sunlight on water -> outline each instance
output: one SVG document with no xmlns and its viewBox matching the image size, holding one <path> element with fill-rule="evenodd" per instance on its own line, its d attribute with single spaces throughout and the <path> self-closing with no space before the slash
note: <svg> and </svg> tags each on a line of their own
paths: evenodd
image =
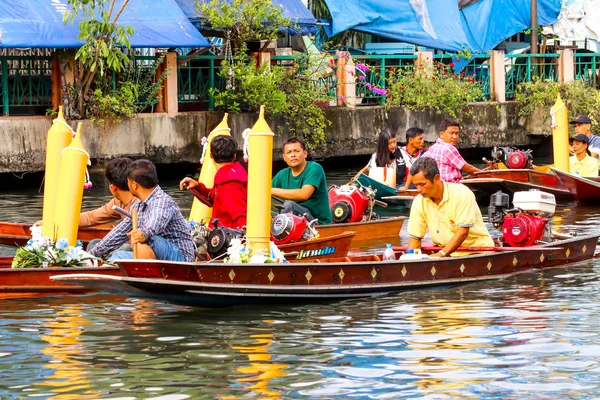
<svg viewBox="0 0 600 400">
<path fill-rule="evenodd" d="M 0 313 L 0 398 L 81 399 L 149 399 L 172 400 L 206 398 L 234 399 L 337 398 L 478 398 L 600 398 L 600 262 L 594 261 L 582 266 L 523 275 L 503 280 L 408 292 L 368 299 L 288 306 L 280 305 L 209 310 L 103 294 L 4 299 Z M 0 193 L 0 221 L 33 222 L 41 217 L 41 196 L 34 189 Z M 600 221 L 594 206 L 560 206 L 553 220 L 555 229 L 582 234 L 597 230 Z M 96 179 L 94 188 L 86 192 L 84 208 L 95 208 L 110 199 L 110 192 Z M 186 215 L 193 200 L 188 193 L 177 190 L 177 181 L 165 181 L 162 186 L 176 198 Z M 349 170 L 329 175 L 329 183 L 345 183 L 353 173 Z M 383 215 L 408 215 L 407 210 L 390 208 L 382 211 Z M 15 250 L 2 248 L 4 255 Z"/>
</svg>

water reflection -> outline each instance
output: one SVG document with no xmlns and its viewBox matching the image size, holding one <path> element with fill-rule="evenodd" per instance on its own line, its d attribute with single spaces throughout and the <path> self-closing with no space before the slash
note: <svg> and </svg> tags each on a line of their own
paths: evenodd
<svg viewBox="0 0 600 400">
<path fill-rule="evenodd" d="M 40 337 L 50 345 L 41 350 L 43 355 L 50 357 L 49 363 L 45 365 L 45 369 L 55 371 L 52 375 L 46 376 L 46 380 L 38 385 L 44 390 L 48 389 L 55 394 L 47 398 L 53 400 L 92 399 L 99 398 L 100 394 L 90 389 L 91 385 L 86 373 L 87 365 L 77 359 L 83 352 L 83 344 L 79 337 L 91 323 L 84 315 L 80 306 L 73 306 L 57 311 L 55 316 L 48 318 L 46 323 L 41 327 L 49 330 L 48 334 Z M 77 391 L 77 395 L 70 393 Z"/>
<path fill-rule="evenodd" d="M 284 371 L 289 365 L 270 362 L 273 357 L 269 353 L 269 348 L 273 343 L 273 333 L 260 333 L 249 336 L 256 341 L 248 346 L 234 346 L 232 348 L 248 356 L 250 362 L 250 366 L 240 367 L 236 371 L 247 376 L 237 380 L 242 383 L 253 383 L 248 389 L 255 392 L 260 395 L 260 398 L 280 398 L 280 392 L 274 391 L 268 388 L 269 383 L 272 379 L 286 376 L 288 374 Z M 263 321 L 268 323 L 271 321 Z"/>
</svg>

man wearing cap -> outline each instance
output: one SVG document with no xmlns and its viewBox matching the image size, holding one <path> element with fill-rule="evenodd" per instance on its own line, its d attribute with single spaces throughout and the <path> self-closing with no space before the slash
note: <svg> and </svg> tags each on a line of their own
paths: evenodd
<svg viewBox="0 0 600 400">
<path fill-rule="evenodd" d="M 589 138 L 584 134 L 578 134 L 573 139 L 572 149 L 575 155 L 570 157 L 570 173 L 583 177 L 598 177 L 598 160 L 589 155 L 588 152 Z"/>
<path fill-rule="evenodd" d="M 589 139 L 588 145 L 588 149 L 591 154 L 594 158 L 598 158 L 600 155 L 600 137 L 596 136 L 591 133 L 591 119 L 586 115 L 580 115 L 577 119 L 569 122 L 571 124 L 575 124 L 575 131 L 576 135 L 582 134 L 587 136 Z"/>
</svg>

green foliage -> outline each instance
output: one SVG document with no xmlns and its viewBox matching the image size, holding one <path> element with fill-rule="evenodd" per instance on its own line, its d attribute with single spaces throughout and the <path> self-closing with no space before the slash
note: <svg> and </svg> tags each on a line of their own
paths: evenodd
<svg viewBox="0 0 600 400">
<path fill-rule="evenodd" d="M 421 65 L 413 67 L 399 69 L 391 72 L 388 78 L 389 86 L 388 94 L 389 100 L 386 104 L 405 107 L 417 111 L 423 111 L 427 109 L 433 109 L 439 114 L 449 115 L 456 118 L 460 118 L 465 114 L 470 114 L 469 103 L 484 99 L 484 93 L 481 84 L 463 72 L 459 76 L 453 72 L 453 64 L 446 65 L 439 63 L 435 65 Z"/>
<path fill-rule="evenodd" d="M 280 114 L 286 110 L 286 93 L 280 88 L 284 73 L 280 67 L 269 67 L 266 63 L 257 68 L 254 60 L 247 60 L 239 55 L 231 65 L 224 60 L 219 75 L 223 80 L 228 82 L 229 89 L 221 90 L 215 88 L 210 90 L 210 94 L 214 97 L 216 108 L 237 112 L 246 111 L 257 112 L 261 105 L 265 105 L 270 114 Z"/>
<path fill-rule="evenodd" d="M 130 61 L 123 49 L 130 49 L 129 36 L 133 35 L 134 31 L 132 27 L 118 25 L 117 21 L 129 0 L 118 1 L 114 0 L 107 1 L 99 0 L 68 0 L 68 4 L 72 6 L 73 12 L 65 12 L 63 16 L 63 23 L 73 23 L 75 16 L 81 15 L 83 19 L 79 24 L 79 33 L 78 38 L 85 43 L 77 51 L 74 57 L 77 62 L 74 70 L 75 83 L 70 92 L 65 97 L 68 105 L 66 109 L 68 117 L 88 118 L 86 111 L 87 103 L 90 99 L 91 94 L 96 94 L 98 90 L 92 88 L 98 77 L 102 80 L 113 71 L 118 73 L 126 69 Z M 108 95 L 104 89 L 101 94 Z"/>
<path fill-rule="evenodd" d="M 236 49 L 246 49 L 245 43 L 249 41 L 272 40 L 277 38 L 278 32 L 281 27 L 292 27 L 291 19 L 283 17 L 283 9 L 273 5 L 272 0 L 233 0 L 229 1 L 213 0 L 207 3 L 203 0 L 202 3 L 196 2 L 197 7 L 213 29 L 224 31 L 226 37 L 232 41 Z"/>
<path fill-rule="evenodd" d="M 121 119 L 134 117 L 138 107 L 135 103 L 138 94 L 136 86 L 130 82 L 124 82 L 117 89 L 104 93 L 102 89 L 98 88 L 94 91 L 87 105 L 87 116 L 94 122 L 101 125 L 107 119 L 117 122 L 121 122 Z"/>
<path fill-rule="evenodd" d="M 307 73 L 307 69 L 295 67 L 286 69 L 282 83 L 282 89 L 287 95 L 287 108 L 283 115 L 285 116 L 287 127 L 292 135 L 302 137 L 310 149 L 314 148 L 325 141 L 325 130 L 331 123 L 326 117 L 323 109 L 317 105 L 317 102 L 328 103 L 329 99 L 326 93 L 322 92 L 318 87 L 314 79 Z"/>
<path fill-rule="evenodd" d="M 261 105 L 265 105 L 268 114 L 284 116 L 291 134 L 303 137 L 311 148 L 323 142 L 325 138 L 325 129 L 329 123 L 323 110 L 315 104 L 319 101 L 328 101 L 327 97 L 318 90 L 310 76 L 296 66 L 285 68 L 264 64 L 257 68 L 254 60 L 238 56 L 231 66 L 225 61 L 219 74 L 222 79 L 228 83 L 225 89 L 211 89 L 210 94 L 214 97 L 216 108 L 232 112 L 249 111 L 254 112 L 258 111 Z"/>
<path fill-rule="evenodd" d="M 50 108 L 48 109 L 46 109 L 46 111 L 45 115 L 53 118 L 57 117 L 58 113 L 58 111 L 54 109 Z"/>
<path fill-rule="evenodd" d="M 584 114 L 589 116 L 592 121 L 592 131 L 597 134 L 600 134 L 600 91 L 590 86 L 585 81 L 579 80 L 561 83 L 543 80 L 536 77 L 530 82 L 523 82 L 518 85 L 515 92 L 515 100 L 521 102 L 521 107 L 519 111 L 519 116 L 528 116 L 542 110 L 545 117 L 544 121 L 548 121 L 550 117 L 549 110 L 556 100 L 558 94 L 560 93 L 562 99 L 565 103 L 571 115 L 577 115 Z"/>
<path fill-rule="evenodd" d="M 83 251 L 80 242 L 76 248 L 68 246 L 67 239 L 60 239 L 56 242 L 52 241 L 45 237 L 42 237 L 35 240 L 31 239 L 26 246 L 18 248 L 10 268 L 29 268 L 52 267 L 71 267 L 86 266 L 89 261 L 100 260 Z"/>
<path fill-rule="evenodd" d="M 115 83 L 115 89 L 111 88 L 112 80 L 104 80 L 96 82 L 96 88 L 90 96 L 85 105 L 85 115 L 98 125 L 107 121 L 119 123 L 123 118 L 131 118 L 149 106 L 156 103 L 158 93 L 162 87 L 162 83 L 170 71 L 165 71 L 156 79 L 156 70 L 163 63 L 166 53 L 154 61 L 150 69 L 139 68 L 133 60 L 129 67 L 121 75 L 119 81 Z"/>
</svg>

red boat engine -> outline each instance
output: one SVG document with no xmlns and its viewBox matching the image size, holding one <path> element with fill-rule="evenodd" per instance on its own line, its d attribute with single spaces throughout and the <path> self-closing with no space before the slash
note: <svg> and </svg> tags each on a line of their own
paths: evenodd
<svg viewBox="0 0 600 400">
<path fill-rule="evenodd" d="M 306 241 L 316 236 L 318 232 L 313 228 L 317 221 L 317 220 L 312 221 L 309 223 L 305 217 L 298 216 L 291 213 L 287 213 L 283 214 L 279 214 L 273 218 L 270 228 L 271 236 L 271 240 L 276 244 L 283 244 L 292 243 L 300 241 Z"/>
<path fill-rule="evenodd" d="M 541 216 L 529 214 L 518 214 L 511 216 L 506 216 L 502 225 L 502 232 L 506 243 L 512 247 L 526 247 L 535 245 L 537 241 L 541 240 L 544 235 L 548 218 Z"/>
<path fill-rule="evenodd" d="M 492 158 L 494 164 L 504 163 L 509 169 L 527 169 L 532 168 L 533 164 L 532 150 L 519 150 L 513 147 L 494 147 L 491 154 Z"/>
<path fill-rule="evenodd" d="M 331 207 L 332 217 L 334 223 L 343 223 L 358 222 L 362 221 L 365 213 L 371 201 L 369 197 L 362 189 L 352 185 L 343 185 L 338 187 L 334 185 L 328 190 L 329 203 Z"/>
<path fill-rule="evenodd" d="M 507 155 L 506 161 L 508 168 L 513 169 L 522 169 L 531 167 L 531 163 L 532 157 L 530 153 L 518 150 L 514 150 Z"/>
<path fill-rule="evenodd" d="M 499 191 L 493 194 L 490 199 L 490 205 L 488 209 L 488 220 L 498 230 L 501 226 L 504 242 L 510 247 L 525 247 L 534 245 L 538 242 L 552 240 L 552 230 L 549 218 L 554 212 L 556 204 L 554 195 L 536 190 L 531 190 L 524 192 L 515 192 L 513 198 L 514 209 L 509 209 L 509 196 Z"/>
</svg>

